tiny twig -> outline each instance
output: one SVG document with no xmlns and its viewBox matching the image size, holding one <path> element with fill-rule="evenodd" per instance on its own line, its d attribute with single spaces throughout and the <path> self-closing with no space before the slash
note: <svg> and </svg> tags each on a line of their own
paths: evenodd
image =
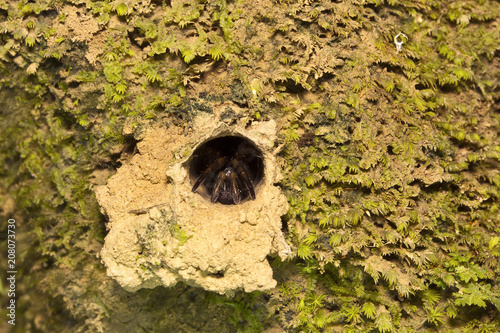
<svg viewBox="0 0 500 333">
<path fill-rule="evenodd" d="M 164 206 L 169 204 L 167 203 L 162 203 L 164 204 L 160 204 L 144 208 L 138 209 L 136 209 L 128 211 L 128 213 L 136 215 L 140 215 L 148 213 L 149 210 L 156 207 L 159 207 Z"/>
<path fill-rule="evenodd" d="M 403 33 L 401 32 L 397 34 L 394 39 L 394 42 L 396 46 L 396 49 L 398 53 L 401 51 L 402 51 L 402 46 L 408 39 L 408 37 Z M 401 36 L 400 40 L 397 39 Z M 403 40 L 404 37 L 407 40 Z"/>
</svg>

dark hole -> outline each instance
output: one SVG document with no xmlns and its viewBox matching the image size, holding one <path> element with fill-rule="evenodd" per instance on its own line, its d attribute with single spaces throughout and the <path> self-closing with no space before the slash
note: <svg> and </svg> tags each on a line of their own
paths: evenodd
<svg viewBox="0 0 500 333">
<path fill-rule="evenodd" d="M 264 165 L 262 152 L 249 140 L 243 137 L 237 136 L 223 136 L 208 141 L 200 145 L 194 152 L 191 158 L 188 162 L 189 173 L 193 191 L 198 193 L 214 202 L 218 202 L 224 204 L 238 204 L 246 200 L 255 199 L 257 186 L 264 176 Z"/>
<path fill-rule="evenodd" d="M 418 83 L 420 84 L 416 84 L 415 87 L 416 90 L 422 90 L 426 89 L 426 86 L 424 84 Z"/>
<path fill-rule="evenodd" d="M 396 261 L 400 260 L 398 256 L 395 254 L 384 254 L 383 257 L 385 260 L 392 261 Z"/>
<path fill-rule="evenodd" d="M 213 277 L 218 278 L 222 278 L 224 277 L 224 273 L 226 272 L 223 271 L 218 271 L 214 273 L 210 273 L 207 275 Z"/>
<path fill-rule="evenodd" d="M 70 88 L 74 88 L 72 89 L 79 87 L 80 83 L 81 82 L 74 81 L 72 81 L 68 83 L 68 87 Z"/>
<path fill-rule="evenodd" d="M 287 233 L 288 231 L 288 221 L 287 221 L 282 218 L 282 226 L 281 230 L 283 233 Z"/>
</svg>

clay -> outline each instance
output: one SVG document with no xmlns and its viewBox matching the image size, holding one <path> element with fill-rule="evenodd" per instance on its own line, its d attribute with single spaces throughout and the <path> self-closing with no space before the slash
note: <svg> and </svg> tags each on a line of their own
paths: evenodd
<svg viewBox="0 0 500 333">
<path fill-rule="evenodd" d="M 266 256 L 279 256 L 284 260 L 290 252 L 281 232 L 281 217 L 289 210 L 286 198 L 274 184 L 281 176 L 273 152 L 274 142 L 276 138 L 276 125 L 274 121 L 249 123 L 249 119 L 243 117 L 235 124 L 228 124 L 220 120 L 220 111 L 215 109 L 214 114 L 201 114 L 192 122 L 189 133 L 178 127 L 153 127 L 146 131 L 143 140 L 136 145 L 138 152 L 109 179 L 107 185 L 94 188 L 103 212 L 109 217 L 108 233 L 100 256 L 107 268 L 107 274 L 129 291 L 160 286 L 170 287 L 180 281 L 212 291 L 229 295 L 240 289 L 248 292 L 271 289 L 277 284 Z M 227 135 L 240 135 L 250 140 L 263 152 L 264 166 L 264 178 L 256 188 L 256 199 L 243 202 L 238 205 L 222 205 L 191 191 L 193 184 L 188 175 L 189 160 L 196 147 L 212 138 Z"/>
</svg>

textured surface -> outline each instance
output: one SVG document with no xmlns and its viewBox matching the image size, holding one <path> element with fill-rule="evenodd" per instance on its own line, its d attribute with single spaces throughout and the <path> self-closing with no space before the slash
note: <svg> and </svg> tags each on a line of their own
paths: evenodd
<svg viewBox="0 0 500 333">
<path fill-rule="evenodd" d="M 272 270 L 266 258 L 269 255 L 286 257 L 284 239 L 281 230 L 281 217 L 289 210 L 286 198 L 274 184 L 279 176 L 272 150 L 276 134 L 275 121 L 255 123 L 245 129 L 242 125 L 229 126 L 220 122 L 219 113 L 209 115 L 201 114 L 194 122 L 193 131 L 185 137 L 178 127 L 147 129 L 143 140 L 138 144 L 138 153 L 111 178 L 106 186 L 96 187 L 97 199 L 109 218 L 108 230 L 101 256 L 107 268 L 107 274 L 115 279 L 128 291 L 161 286 L 170 287 L 179 281 L 223 294 L 233 294 L 238 288 L 247 292 L 272 289 L 277 284 L 272 275 Z M 249 200 L 237 205 L 214 204 L 197 193 L 193 193 L 186 162 L 190 157 L 189 152 L 208 139 L 228 134 L 243 135 L 254 142 L 263 151 L 265 164 L 264 179 L 258 187 L 255 200 Z"/>
<path fill-rule="evenodd" d="M 167 332 L 355 332 L 498 332 L 500 320 L 500 2 L 495 0 L 346 0 L 250 1 L 198 0 L 42 0 L 28 1 L 0 0 L 0 197 L 2 231 L 10 217 L 18 221 L 18 323 L 13 331 Z M 179 127 L 178 140 L 195 131 L 194 118 L 217 111 L 229 127 L 274 120 L 278 129 L 274 148 L 283 177 L 278 184 L 288 199 L 289 209 L 283 220 L 285 239 L 293 251 L 286 261 L 270 260 L 276 286 L 267 292 L 236 292 L 232 298 L 179 282 L 172 288 L 159 287 L 128 292 L 109 276 L 100 256 L 108 230 L 93 191 L 94 184 L 103 185 L 123 165 L 128 165 L 137 143 L 139 152 L 149 129 Z M 137 178 L 146 184 L 158 184 L 159 178 L 137 167 Z M 143 197 L 133 209 L 143 211 L 153 202 L 164 202 L 157 197 Z M 176 238 L 190 243 L 189 230 L 177 229 Z M 399 52 L 393 40 L 402 32 L 406 37 Z M 149 153 L 160 157 L 167 151 L 158 145 Z M 148 210 L 138 218 L 157 216 Z M 143 272 L 152 272 L 155 266 L 148 263 Z"/>
</svg>

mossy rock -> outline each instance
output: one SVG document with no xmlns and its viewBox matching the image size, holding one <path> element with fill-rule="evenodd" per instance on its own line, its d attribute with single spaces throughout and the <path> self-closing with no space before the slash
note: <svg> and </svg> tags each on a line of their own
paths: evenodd
<svg viewBox="0 0 500 333">
<path fill-rule="evenodd" d="M 491 0 L 429 1 L 260 1 L 256 2 L 127 0 L 13 1 L 0 0 L 0 139 L 2 230 L 7 230 L 8 218 L 16 219 L 16 327 L 3 321 L 0 327 L 15 331 L 30 331 L 293 332 L 349 331 L 398 332 L 428 331 L 495 332 L 500 325 L 500 215 L 499 211 L 500 181 L 500 2 Z M 229 298 L 180 284 L 171 289 L 159 288 L 128 293 L 107 276 L 99 255 L 106 233 L 106 218 L 102 216 L 91 187 L 103 183 L 134 154 L 134 147 L 151 126 L 181 126 L 189 136 L 192 120 L 199 112 L 210 113 L 229 99 L 247 113 L 225 112 L 225 122 L 248 119 L 248 123 L 274 119 L 281 130 L 276 147 L 285 178 L 279 183 L 291 207 L 283 219 L 283 230 L 295 256 L 284 262 L 270 258 L 279 287 L 267 292 L 239 293 Z M 6 318 L 8 297 L 4 297 L 0 313 Z"/>
</svg>

